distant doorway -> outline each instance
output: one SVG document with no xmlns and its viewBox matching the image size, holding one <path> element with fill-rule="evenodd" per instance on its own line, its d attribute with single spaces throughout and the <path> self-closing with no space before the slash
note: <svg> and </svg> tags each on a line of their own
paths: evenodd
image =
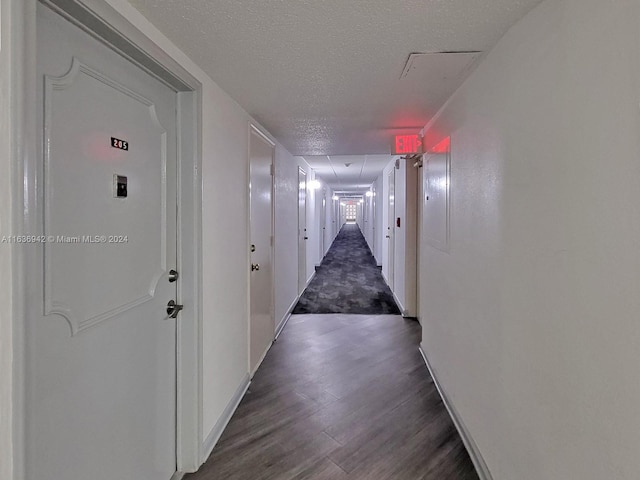
<svg viewBox="0 0 640 480">
<path fill-rule="evenodd" d="M 357 213 L 357 204 L 354 202 L 350 202 L 345 205 L 345 222 L 348 224 L 352 224 L 356 223 Z"/>
</svg>

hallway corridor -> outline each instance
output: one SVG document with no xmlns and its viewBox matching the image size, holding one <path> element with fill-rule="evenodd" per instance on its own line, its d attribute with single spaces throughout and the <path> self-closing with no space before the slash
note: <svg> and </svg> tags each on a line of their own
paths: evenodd
<svg viewBox="0 0 640 480">
<path fill-rule="evenodd" d="M 478 478 L 471 462 L 418 352 L 420 328 L 417 322 L 390 315 L 334 315 L 294 315 L 258 370 L 248 391 L 210 457 L 197 473 L 185 477 L 189 480 L 334 480 L 342 479 L 373 480 L 461 480 Z"/>
<path fill-rule="evenodd" d="M 384 280 L 374 258 L 358 225 L 354 224 L 344 224 L 316 272 L 316 275 L 305 290 L 293 311 L 294 314 L 319 313 L 373 314 L 400 314 L 391 291 Z"/>
<path fill-rule="evenodd" d="M 0 265 L 5 279 L 0 300 L 0 480 L 575 480 L 640 480 L 640 382 L 634 381 L 640 355 L 640 0 L 321 0 L 0 0 Z"/>
</svg>

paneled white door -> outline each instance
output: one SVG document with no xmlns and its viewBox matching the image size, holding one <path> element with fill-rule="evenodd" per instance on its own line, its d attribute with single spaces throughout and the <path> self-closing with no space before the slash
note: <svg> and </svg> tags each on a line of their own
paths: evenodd
<svg viewBox="0 0 640 480">
<path fill-rule="evenodd" d="M 250 138 L 250 219 L 251 241 L 250 314 L 250 366 L 252 373 L 256 370 L 266 351 L 272 343 L 275 333 L 275 324 L 273 310 L 272 239 L 272 179 L 271 170 L 274 158 L 274 146 L 252 128 Z"/>
<path fill-rule="evenodd" d="M 26 334 L 26 478 L 30 480 L 169 480 L 176 471 L 176 320 L 167 313 L 167 302 L 176 299 L 177 281 L 170 281 L 169 271 L 176 268 L 176 92 L 123 57 L 42 5 L 37 6 L 37 42 L 38 102 L 41 107 L 40 196 L 36 214 L 41 220 L 42 240 L 30 247 L 37 260 L 27 273 L 31 289 Z"/>
</svg>

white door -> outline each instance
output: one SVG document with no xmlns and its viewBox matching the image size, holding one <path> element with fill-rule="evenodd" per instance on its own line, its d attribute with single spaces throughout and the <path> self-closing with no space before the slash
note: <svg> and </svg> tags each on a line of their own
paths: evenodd
<svg viewBox="0 0 640 480">
<path fill-rule="evenodd" d="M 388 175 L 388 221 L 386 238 L 388 239 L 388 252 L 387 256 L 388 260 L 388 267 L 387 272 L 389 286 L 393 292 L 394 286 L 394 269 L 395 251 L 394 247 L 395 231 L 395 169 L 392 169 Z"/>
<path fill-rule="evenodd" d="M 171 89 L 45 7 L 38 5 L 37 42 L 38 99 L 41 130 L 41 193 L 36 214 L 41 221 L 43 238 L 30 251 L 39 259 L 27 273 L 31 289 L 26 334 L 26 477 L 30 480 L 170 480 L 176 469 L 176 321 L 167 314 L 167 302 L 176 299 L 176 282 L 169 282 L 169 271 L 176 268 L 176 94 Z"/>
<path fill-rule="evenodd" d="M 326 240 L 327 232 L 327 194 L 326 189 L 323 192 L 322 201 L 322 205 L 321 226 L 322 224 L 321 233 L 321 242 L 320 262 L 323 259 L 326 252 L 327 244 L 327 238 Z"/>
<path fill-rule="evenodd" d="M 275 328 L 273 308 L 272 245 L 272 177 L 271 172 L 274 155 L 274 146 L 252 128 L 250 138 L 250 214 L 251 248 L 250 305 L 250 366 L 252 373 L 256 370 L 266 351 L 274 340 Z"/>
<path fill-rule="evenodd" d="M 307 187 L 306 172 L 299 167 L 299 194 L 298 201 L 299 201 L 298 210 L 298 291 L 300 295 L 306 287 L 306 282 L 307 278 L 306 271 L 306 242 L 308 239 L 306 221 L 306 197 Z"/>
<path fill-rule="evenodd" d="M 373 195 L 371 198 L 371 221 L 372 243 L 372 253 L 375 257 L 376 253 L 376 231 L 377 233 L 376 226 L 376 195 L 375 188 L 372 189 Z"/>
</svg>

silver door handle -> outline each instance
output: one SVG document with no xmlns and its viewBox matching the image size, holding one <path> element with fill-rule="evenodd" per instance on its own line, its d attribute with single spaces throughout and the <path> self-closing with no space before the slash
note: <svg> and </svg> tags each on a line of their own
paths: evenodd
<svg viewBox="0 0 640 480">
<path fill-rule="evenodd" d="M 260 269 L 260 265 L 258 264 L 252 264 L 251 267 L 251 271 L 259 271 Z"/>
<path fill-rule="evenodd" d="M 178 313 L 185 307 L 182 305 L 177 304 L 174 300 L 170 300 L 167 305 L 167 307 L 166 311 L 169 317 L 174 319 L 177 318 Z"/>
</svg>

